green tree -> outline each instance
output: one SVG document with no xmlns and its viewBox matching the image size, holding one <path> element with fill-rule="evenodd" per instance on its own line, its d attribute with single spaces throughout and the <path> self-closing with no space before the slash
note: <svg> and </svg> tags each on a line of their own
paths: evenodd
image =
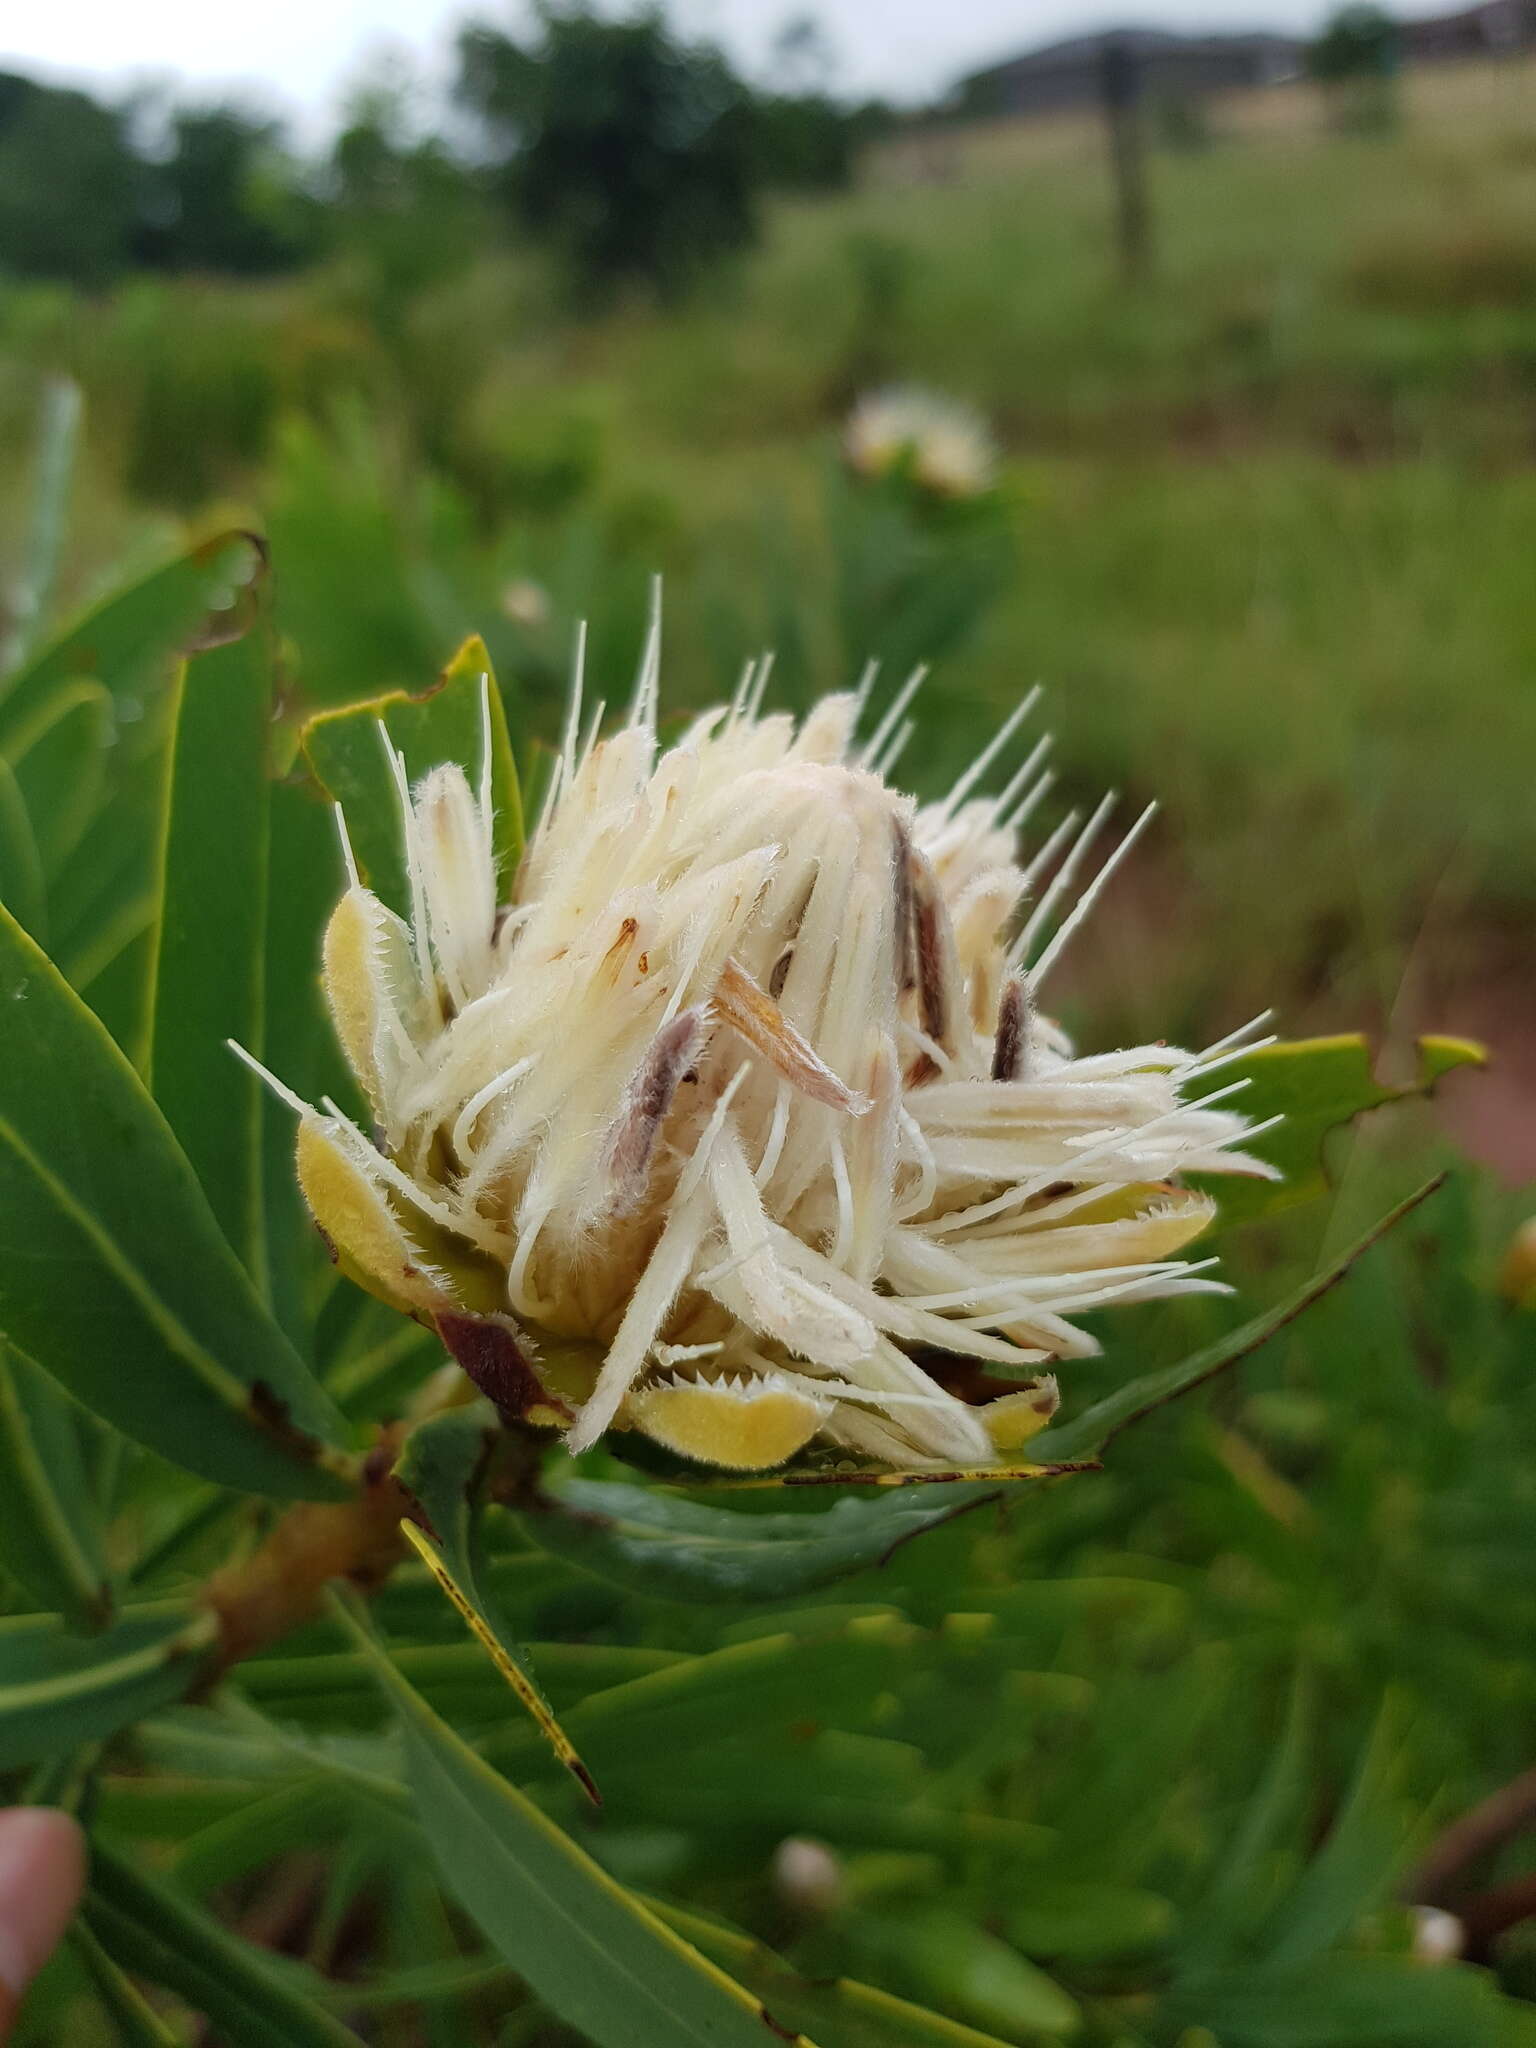
<svg viewBox="0 0 1536 2048">
<path fill-rule="evenodd" d="M 140 195 L 141 168 L 129 141 L 123 116 L 79 91 L 55 89 L 16 74 L 0 73 L 0 270 L 87 285 L 105 283 L 126 261 Z"/>
<path fill-rule="evenodd" d="M 291 267 L 315 252 L 318 240 L 318 208 L 303 190 L 299 172 L 283 152 L 280 126 L 232 105 L 179 109 L 172 117 L 169 153 L 153 167 L 148 206 L 137 244 L 140 260 L 158 268 L 261 275 Z"/>
<path fill-rule="evenodd" d="M 566 6 L 543 0 L 533 40 L 525 45 L 482 23 L 460 35 L 458 97 L 480 122 L 495 162 L 492 187 L 530 233 L 561 253 L 580 292 L 589 297 L 627 281 L 641 281 L 668 295 L 755 236 L 760 175 L 751 95 L 716 48 L 677 40 L 656 10 L 621 21 L 602 20 L 585 5 Z"/>
<path fill-rule="evenodd" d="M 1393 17 L 1370 0 L 1350 0 L 1331 14 L 1307 51 L 1308 73 L 1328 92 L 1338 124 L 1359 131 L 1380 130 L 1392 126 L 1396 112 L 1396 82 L 1401 56 L 1400 31 Z"/>
</svg>

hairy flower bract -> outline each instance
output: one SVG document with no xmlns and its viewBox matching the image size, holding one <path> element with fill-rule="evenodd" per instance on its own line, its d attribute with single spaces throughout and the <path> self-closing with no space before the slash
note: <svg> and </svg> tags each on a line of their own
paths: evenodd
<svg viewBox="0 0 1536 2048">
<path fill-rule="evenodd" d="M 801 720 L 762 710 L 763 670 L 664 746 L 657 732 L 657 648 L 653 641 L 629 717 L 606 736 L 572 704 L 549 795 L 509 895 L 498 901 L 488 767 L 439 764 L 412 788 L 391 747 L 411 888 L 399 915 L 350 872 L 325 940 L 324 982 L 340 1040 L 372 1111 L 369 1131 L 328 1102 L 300 1109 L 299 1177 L 339 1260 L 377 1292 L 437 1327 L 487 1392 L 584 1450 L 612 1428 L 641 1430 L 679 1456 L 732 1470 L 770 1469 L 815 1441 L 889 1467 L 984 1466 L 1040 1428 L 1054 1406 L 1053 1366 L 1098 1349 L 1079 1319 L 1090 1310 L 1215 1286 L 1205 1265 L 1178 1256 L 1212 1219 L 1213 1201 L 1186 1174 L 1267 1173 L 1212 1072 L 1252 1030 L 1199 1056 L 1158 1044 L 1078 1058 L 1040 1000 L 1058 958 L 1137 828 L 1076 894 L 1109 808 L 1064 823 L 1027 859 L 1018 839 L 1051 786 L 1042 740 L 1009 777 L 1002 767 L 1027 703 L 942 801 L 919 805 L 886 779 L 909 731 L 907 687 L 869 732 L 860 694 L 830 696 Z"/>
</svg>

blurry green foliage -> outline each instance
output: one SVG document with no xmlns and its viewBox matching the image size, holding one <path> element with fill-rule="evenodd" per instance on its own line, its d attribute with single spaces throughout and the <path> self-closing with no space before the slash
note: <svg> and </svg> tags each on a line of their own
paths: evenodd
<svg viewBox="0 0 1536 2048">
<path fill-rule="evenodd" d="M 97 287 L 120 270 L 138 217 L 142 168 L 130 143 L 125 118 L 80 92 L 46 86 L 16 74 L 0 73 L 0 270 Z"/>
<path fill-rule="evenodd" d="M 605 20 L 586 7 L 546 4 L 536 11 L 536 39 L 529 47 L 482 23 L 461 34 L 458 97 L 479 120 L 501 159 L 496 179 L 504 201 L 528 229 L 562 254 L 577 290 L 590 297 L 635 280 L 671 293 L 756 236 L 758 184 L 750 96 L 717 49 L 678 41 L 656 9 L 619 22 Z"/>
</svg>

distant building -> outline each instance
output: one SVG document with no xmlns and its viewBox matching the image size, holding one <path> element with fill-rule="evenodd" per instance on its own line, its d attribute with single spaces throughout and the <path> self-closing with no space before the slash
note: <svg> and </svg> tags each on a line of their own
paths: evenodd
<svg viewBox="0 0 1536 2048">
<path fill-rule="evenodd" d="M 1066 39 L 972 74 L 958 82 L 955 108 L 960 114 L 980 116 L 1032 115 L 1090 105 L 1100 97 L 1104 47 L 1110 42 L 1137 64 L 1145 91 L 1180 96 L 1281 83 L 1300 75 L 1305 47 L 1298 39 L 1266 32 L 1185 35 L 1144 27 L 1132 27 Z M 1536 0 L 1488 0 L 1488 8 L 1536 6 Z"/>
<path fill-rule="evenodd" d="M 1437 61 L 1502 53 L 1536 46 L 1536 0 L 1485 0 L 1480 4 L 1453 14 L 1402 21 L 1399 25 L 1403 57 L 1410 62 Z"/>
</svg>

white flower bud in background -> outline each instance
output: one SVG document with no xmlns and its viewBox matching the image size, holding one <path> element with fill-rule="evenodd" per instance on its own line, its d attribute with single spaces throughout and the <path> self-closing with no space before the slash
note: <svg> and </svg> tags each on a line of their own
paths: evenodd
<svg viewBox="0 0 1536 2048">
<path fill-rule="evenodd" d="M 780 1902 L 798 1917 L 809 1919 L 823 1917 L 837 1911 L 847 1897 L 845 1875 L 840 1860 L 826 1844 L 812 1838 L 790 1837 L 780 1843 L 774 1853 L 771 1868 L 772 1885 Z"/>
<path fill-rule="evenodd" d="M 387 1300 L 431 1323 L 506 1415 L 564 1424 L 576 1452 L 615 1427 L 642 1431 L 681 1457 L 736 1471 L 772 1469 L 814 1440 L 889 1467 L 985 1467 L 1028 1442 L 1056 1408 L 1055 1364 L 1099 1349 L 1077 1319 L 1102 1307 L 1217 1287 L 1207 1267 L 1178 1259 L 1215 1213 L 1184 1173 L 1270 1173 L 1240 1146 L 1251 1133 L 1207 1076 L 1253 1040 L 1253 1025 L 1199 1056 L 1158 1043 L 1079 1058 L 1039 1004 L 1055 963 L 1150 813 L 1135 823 L 1084 890 L 1078 880 L 1111 807 L 1067 819 L 1025 860 L 1017 837 L 1051 784 L 1040 741 L 1009 776 L 999 764 L 1032 697 L 942 800 L 921 806 L 885 780 L 907 734 L 912 681 L 863 740 L 861 696 L 829 697 L 801 722 L 760 709 L 765 669 L 663 749 L 656 734 L 657 642 L 653 639 L 630 717 L 606 738 L 581 716 L 579 679 L 552 785 L 507 904 L 497 903 L 488 767 L 436 766 L 412 789 L 392 748 L 410 880 L 408 918 L 382 906 L 352 865 L 325 942 L 325 983 L 339 1038 L 371 1108 L 367 1133 L 329 1102 L 300 1110 L 299 1171 L 306 1197 L 344 1267 Z"/>
<path fill-rule="evenodd" d="M 996 445 L 981 413 L 959 400 L 914 386 L 900 386 L 868 393 L 858 401 L 847 419 L 843 439 L 844 456 L 851 470 L 867 478 L 883 478 L 904 467 L 916 485 L 938 497 L 960 500 L 981 496 L 995 485 L 998 457 Z"/>
<path fill-rule="evenodd" d="M 503 588 L 501 600 L 503 613 L 513 623 L 530 630 L 538 630 L 548 624 L 552 614 L 550 599 L 545 588 L 530 578 L 515 578 Z"/>
<path fill-rule="evenodd" d="M 1457 1916 L 1440 1908 L 1418 1904 L 1413 1910 L 1413 1928 L 1412 1953 L 1417 1961 L 1431 1965 L 1441 1965 L 1457 1961 L 1464 1952 L 1466 1937 L 1465 1927 Z"/>
</svg>

